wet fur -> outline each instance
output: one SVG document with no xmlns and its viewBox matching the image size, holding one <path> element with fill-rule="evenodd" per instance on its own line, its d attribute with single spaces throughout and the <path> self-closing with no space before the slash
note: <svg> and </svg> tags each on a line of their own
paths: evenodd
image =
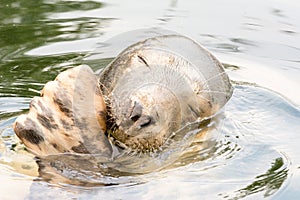
<svg viewBox="0 0 300 200">
<path fill-rule="evenodd" d="M 171 91 L 170 94 L 174 94 L 175 98 L 170 98 L 165 105 L 172 105 L 170 106 L 160 106 L 163 110 L 171 115 L 180 115 L 176 120 L 168 119 L 171 123 L 177 124 L 176 129 L 199 118 L 209 117 L 218 111 L 228 100 L 232 92 L 229 80 L 220 62 L 206 50 L 191 40 L 180 36 L 162 36 L 140 42 L 131 46 L 125 50 L 108 66 L 104 69 L 100 75 L 100 88 L 108 106 L 108 131 L 116 140 L 118 145 L 139 152 L 150 152 L 157 151 L 165 142 L 173 131 L 168 125 L 158 124 L 150 124 L 149 126 L 161 126 L 163 131 L 159 133 L 145 134 L 147 127 L 141 129 L 137 136 L 131 131 L 132 127 L 138 127 L 137 120 L 144 115 L 144 112 L 130 122 L 130 112 L 132 112 L 132 105 L 125 102 L 137 96 L 131 91 L 138 90 L 143 86 L 150 87 L 154 85 L 158 85 Z M 196 66 L 185 57 L 174 52 L 165 45 L 164 40 L 168 43 L 168 40 L 172 41 L 175 39 L 183 40 L 199 52 L 199 60 L 203 59 L 207 61 L 203 66 Z M 160 104 L 162 99 L 157 98 L 160 94 L 155 90 L 151 93 L 145 94 L 144 100 L 140 98 L 140 103 L 143 104 L 151 98 L 156 99 Z M 202 70 L 211 71 L 210 67 L 218 73 L 212 75 L 208 73 L 203 75 Z M 174 112 L 177 106 L 181 108 L 181 113 Z M 151 113 L 149 117 L 154 118 L 155 113 Z M 165 99 L 170 95 L 166 94 Z M 219 91 L 213 91 L 214 88 Z"/>
<path fill-rule="evenodd" d="M 14 124 L 14 131 L 28 148 L 37 155 L 45 155 L 65 152 L 86 153 L 100 153 L 111 154 L 111 148 L 107 138 L 113 137 L 113 142 L 123 148 L 130 148 L 139 152 L 151 152 L 156 151 L 162 146 L 172 133 L 185 124 L 199 118 L 208 117 L 219 110 L 231 95 L 231 86 L 222 66 L 211 54 L 198 45 L 193 48 L 199 49 L 203 57 L 208 60 L 209 64 L 215 67 L 220 73 L 203 80 L 201 71 L 185 58 L 167 49 L 156 48 L 161 44 L 156 42 L 160 40 L 178 38 L 194 45 L 192 41 L 184 37 L 178 36 L 172 36 L 166 37 L 162 36 L 135 44 L 125 50 L 108 66 L 100 74 L 99 87 L 96 78 L 89 66 L 80 66 L 63 72 L 53 81 L 47 83 L 41 93 L 41 97 L 35 97 L 30 104 L 30 113 L 19 117 Z M 131 92 L 144 84 L 157 85 L 170 91 L 175 98 L 168 99 L 168 93 L 162 99 L 156 99 L 160 94 L 155 91 L 146 94 L 140 101 L 144 103 L 153 97 L 154 101 L 149 105 L 166 101 L 159 110 L 167 109 L 163 112 L 170 114 L 169 116 L 180 116 L 176 118 L 167 118 L 168 124 L 157 123 L 160 119 L 154 120 L 158 113 L 144 113 L 144 111 L 132 118 L 132 126 L 138 126 L 139 134 L 134 136 L 124 130 L 122 119 L 130 116 L 132 112 L 132 105 L 126 105 L 126 98 L 135 98 L 134 95 L 124 97 L 129 92 L 120 94 L 115 89 Z M 133 78 L 128 80 L 134 83 L 130 85 L 120 83 L 125 75 L 137 69 L 141 69 L 132 74 Z M 209 89 L 216 81 L 223 82 L 225 90 L 213 91 Z M 160 133 L 144 134 L 148 127 L 162 126 Z M 223 95 L 226 99 L 219 102 L 215 95 Z M 142 117 L 151 119 L 151 123 L 143 122 Z M 181 113 L 175 111 L 177 106 L 181 109 Z M 121 114 L 116 112 L 117 109 L 122 110 Z M 104 135 L 108 126 L 107 137 Z M 147 78 L 143 77 L 148 74 L 152 74 Z"/>
<path fill-rule="evenodd" d="M 111 151 L 110 145 L 104 134 L 106 130 L 106 107 L 102 98 L 102 95 L 97 84 L 97 79 L 90 68 L 86 66 L 80 66 L 61 73 L 55 80 L 47 83 L 41 93 L 41 97 L 34 97 L 30 104 L 30 110 L 28 114 L 19 116 L 14 125 L 14 130 L 17 135 L 28 148 L 31 151 L 37 155 L 50 155 L 64 152 L 85 153 L 102 153 L 110 155 Z"/>
<path fill-rule="evenodd" d="M 187 67 L 190 61 L 183 59 L 178 62 L 180 55 L 164 53 L 157 51 L 151 54 L 143 49 L 143 45 L 147 44 L 151 39 L 132 45 L 123 52 L 108 66 L 103 70 L 98 79 L 89 67 L 84 65 L 67 70 L 59 75 L 55 80 L 47 83 L 41 93 L 41 97 L 34 97 L 30 104 L 29 114 L 19 116 L 14 124 L 14 131 L 29 150 L 38 156 L 37 160 L 40 175 L 44 180 L 55 183 L 60 182 L 86 186 L 100 185 L 97 183 L 89 183 L 63 174 L 70 169 L 80 173 L 80 169 L 92 172 L 111 175 L 113 169 L 105 169 L 99 166 L 99 160 L 95 159 L 94 155 L 99 155 L 105 158 L 111 158 L 113 151 L 110 142 L 119 147 L 126 150 L 130 155 L 140 155 L 144 153 L 157 153 L 170 144 L 175 136 L 174 132 L 184 125 L 197 119 L 210 116 L 219 110 L 230 98 L 232 91 L 230 83 L 220 63 L 210 54 L 203 49 L 201 50 L 218 73 L 212 76 L 197 80 L 190 76 L 200 72 L 192 68 L 187 70 L 181 67 Z M 171 95 L 162 96 L 153 90 L 142 97 L 140 103 L 157 104 L 148 100 L 152 98 L 159 101 L 161 111 L 171 115 L 166 116 L 167 125 L 159 124 L 159 117 L 155 118 L 158 113 L 147 113 L 146 106 L 134 110 L 131 104 L 124 104 L 124 94 L 149 84 L 148 92 L 153 85 L 169 89 Z M 122 117 L 131 117 L 132 123 L 140 128 L 137 135 L 132 135 L 122 129 L 122 121 L 116 110 L 120 108 L 124 111 Z M 119 85 L 123 75 L 137 67 L 143 69 L 132 76 L 133 85 Z M 161 132 L 145 134 L 148 127 L 156 127 L 162 127 Z M 215 84 L 223 85 L 226 90 L 210 89 Z M 112 92 L 119 87 L 119 91 L 124 89 L 125 93 Z M 160 71 L 155 71 L 156 66 L 165 67 Z M 125 98 L 137 97 L 137 93 Z M 177 87 L 184 84 L 186 86 L 178 89 Z M 147 73 L 152 75 L 145 79 Z M 157 37 L 158 41 L 165 37 Z M 189 74 L 190 69 L 194 72 Z M 142 117 L 146 119 L 143 123 Z M 147 122 L 150 117 L 151 121 Z"/>
</svg>

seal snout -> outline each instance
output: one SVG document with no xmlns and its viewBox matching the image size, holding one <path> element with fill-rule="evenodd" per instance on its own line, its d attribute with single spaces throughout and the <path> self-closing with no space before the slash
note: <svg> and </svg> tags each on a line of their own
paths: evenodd
<svg viewBox="0 0 300 200">
<path fill-rule="evenodd" d="M 144 115 L 140 117 L 138 121 L 136 121 L 136 125 L 138 129 L 140 129 L 146 127 L 151 124 L 154 123 L 154 122 L 151 116 L 147 115 Z"/>
<path fill-rule="evenodd" d="M 143 115 L 143 107 L 139 102 L 135 101 L 134 101 L 133 107 L 129 117 L 129 119 L 133 122 L 137 129 L 141 129 L 148 126 L 149 125 L 153 123 L 154 123 L 154 119 L 151 116 L 147 115 Z"/>
<path fill-rule="evenodd" d="M 135 122 L 141 117 L 143 110 L 143 109 L 142 105 L 135 101 L 129 118 L 134 122 Z"/>
</svg>

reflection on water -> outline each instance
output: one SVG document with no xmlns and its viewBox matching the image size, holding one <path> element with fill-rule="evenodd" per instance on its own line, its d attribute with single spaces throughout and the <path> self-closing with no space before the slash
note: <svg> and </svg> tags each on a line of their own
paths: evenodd
<svg viewBox="0 0 300 200">
<path fill-rule="evenodd" d="M 2 2 L 0 6 L 0 38 L 1 36 L 0 44 L 1 48 L 0 55 L 1 62 L 0 65 L 1 69 L 0 74 L 1 79 L 0 88 L 0 96 L 26 96 L 30 97 L 37 95 L 37 91 L 41 89 L 44 83 L 54 78 L 64 67 L 74 63 L 76 59 L 82 56 L 79 54 L 55 55 L 44 57 L 33 57 L 24 55 L 30 50 L 44 45 L 50 43 L 64 42 L 72 40 L 78 40 L 84 38 L 92 38 L 100 35 L 101 25 L 105 20 L 101 18 L 88 18 L 82 17 L 70 19 L 59 19 L 55 18 L 55 14 L 60 13 L 64 13 L 74 11 L 82 11 L 101 8 L 103 3 L 90 1 L 85 2 L 69 1 L 62 1 L 55 3 L 39 0 L 37 1 L 14 1 L 16 2 L 8 1 Z"/>
<path fill-rule="evenodd" d="M 287 177 L 288 175 L 288 170 L 284 167 L 284 163 L 282 158 L 276 158 L 273 164 L 269 170 L 264 174 L 257 176 L 255 181 L 251 184 L 242 189 L 241 189 L 237 191 L 241 194 L 236 195 L 240 198 L 243 197 L 262 191 L 264 192 L 264 197 L 267 197 L 275 193 L 281 186 Z"/>
<path fill-rule="evenodd" d="M 0 196 L 5 199 L 30 197 L 34 198 L 116 198 L 116 194 L 122 198 L 139 198 L 152 199 L 156 198 L 195 199 L 237 199 L 245 197 L 258 198 L 296 199 L 300 194 L 298 182 L 300 181 L 299 126 L 300 112 L 299 74 L 300 42 L 299 5 L 296 1 L 243 1 L 233 0 L 221 2 L 216 0 L 210 1 L 156 1 L 149 2 L 134 0 L 129 3 L 117 0 L 109 1 L 51 1 L 45 0 L 13 1 L 3 0 L 0 6 L 0 154 L 0 177 L 1 183 Z M 172 164 L 156 171 L 144 174 L 129 174 L 115 173 L 115 175 L 98 173 L 97 169 L 93 170 L 89 166 L 81 168 L 76 160 L 70 159 L 69 166 L 60 166 L 67 163 L 58 159 L 42 177 L 37 176 L 37 166 L 34 157 L 24 150 L 24 146 L 20 144 L 12 130 L 12 124 L 16 117 L 28 110 L 30 99 L 35 96 L 47 81 L 51 80 L 60 72 L 72 65 L 88 62 L 95 71 L 111 62 L 107 52 L 96 52 L 105 40 L 120 33 L 138 28 L 152 28 L 159 29 L 167 29 L 187 35 L 199 41 L 223 62 L 227 63 L 226 68 L 235 85 L 234 95 L 223 111 L 210 123 L 205 140 L 194 140 L 190 147 L 185 147 L 180 158 L 172 160 Z M 82 187 L 65 184 L 53 185 L 45 181 L 50 175 L 52 179 L 58 174 L 67 180 L 72 179 L 86 183 L 97 183 Z M 49 158 L 42 162 L 50 164 L 53 159 Z M 124 47 L 120 44 L 116 43 L 119 51 Z M 96 53 L 98 57 L 85 57 Z M 15 193 L 16 186 L 21 193 Z M 90 163 L 84 158 L 83 163 Z M 112 54 L 118 53 L 110 49 Z"/>
</svg>

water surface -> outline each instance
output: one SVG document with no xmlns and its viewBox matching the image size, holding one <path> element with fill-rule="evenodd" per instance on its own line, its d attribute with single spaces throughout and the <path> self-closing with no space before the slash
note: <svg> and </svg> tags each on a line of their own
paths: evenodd
<svg viewBox="0 0 300 200">
<path fill-rule="evenodd" d="M 130 0 L 126 1 L 115 0 L 111 1 L 54 1 L 42 0 L 12 1 L 4 0 L 0 6 L 0 152 L 0 193 L 2 199 L 47 198 L 82 198 L 97 199 L 103 198 L 184 199 L 237 199 L 241 198 L 258 199 L 297 199 L 300 195 L 299 187 L 300 181 L 300 152 L 298 148 L 300 141 L 300 81 L 300 37 L 299 4 L 296 0 L 240 1 L 236 0 L 222 1 L 218 0 L 188 1 L 171 0 L 161 1 Z M 12 125 L 17 116 L 28 111 L 30 99 L 38 94 L 45 83 L 67 68 L 83 63 L 89 64 L 95 71 L 109 63 L 110 59 L 131 41 L 135 41 L 138 36 L 134 35 L 125 42 L 113 40 L 104 43 L 110 38 L 123 32 L 144 28 L 156 30 L 166 29 L 186 35 L 199 42 L 217 56 L 224 65 L 235 88 L 233 96 L 224 109 L 213 121 L 208 139 L 192 145 L 193 151 L 188 151 L 168 168 L 146 174 L 115 177 L 104 177 L 103 181 L 109 186 L 80 187 L 66 184 L 54 185 L 44 181 L 34 181 L 37 177 L 37 168 L 32 156 L 25 151 L 23 145 L 19 143 L 12 129 Z M 113 42 L 115 49 L 103 48 Z"/>
</svg>

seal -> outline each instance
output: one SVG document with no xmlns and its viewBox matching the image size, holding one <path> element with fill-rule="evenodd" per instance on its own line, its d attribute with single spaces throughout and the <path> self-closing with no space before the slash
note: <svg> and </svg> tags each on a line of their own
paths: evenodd
<svg viewBox="0 0 300 200">
<path fill-rule="evenodd" d="M 97 77 L 88 66 L 84 65 L 73 68 L 61 73 L 55 80 L 47 83 L 41 93 L 41 97 L 36 97 L 31 101 L 29 114 L 19 116 L 14 125 L 14 130 L 23 143 L 36 155 L 47 155 L 67 152 L 89 154 L 100 154 L 108 157 L 112 156 L 114 147 L 126 148 L 138 152 L 156 152 L 166 145 L 168 140 L 172 138 L 177 130 L 191 122 L 211 116 L 224 106 L 232 94 L 232 87 L 222 65 L 216 58 L 200 45 L 187 37 L 178 35 L 166 35 L 150 38 L 132 45 L 119 54 Z"/>
<path fill-rule="evenodd" d="M 43 180 L 53 183 L 66 183 L 84 186 L 103 185 L 110 184 L 111 177 L 115 177 L 140 174 L 162 169 L 177 159 L 183 149 L 181 145 L 190 146 L 185 141 L 200 140 L 205 137 L 206 129 L 199 128 L 199 121 L 206 122 L 224 106 L 231 96 L 233 90 L 228 77 L 219 61 L 198 43 L 184 36 L 171 35 L 156 36 L 131 45 L 123 51 L 107 66 L 97 76 L 87 64 L 68 69 L 57 76 L 55 80 L 47 83 L 41 92 L 41 96 L 33 98 L 30 104 L 29 113 L 18 117 L 13 126 L 15 133 L 30 151 L 37 156 L 35 160 L 38 166 L 39 180 Z M 185 134 L 189 135 L 179 143 Z M 107 175 L 109 183 L 104 180 Z"/>
<path fill-rule="evenodd" d="M 140 152 L 155 152 L 161 148 L 165 143 L 179 128 L 199 118 L 203 118 L 208 117 L 216 113 L 228 100 L 232 94 L 232 87 L 221 63 L 211 54 L 197 43 L 186 37 L 178 35 L 169 35 L 165 36 L 160 36 L 148 39 L 130 46 L 118 55 L 115 60 L 101 72 L 99 81 L 101 90 L 108 109 L 108 132 L 117 141 L 117 145 Z"/>
</svg>

